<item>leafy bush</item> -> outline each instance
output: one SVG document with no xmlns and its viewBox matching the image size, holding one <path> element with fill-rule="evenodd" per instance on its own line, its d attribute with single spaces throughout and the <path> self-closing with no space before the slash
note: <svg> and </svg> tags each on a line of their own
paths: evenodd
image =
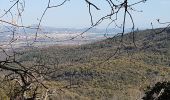
<svg viewBox="0 0 170 100">
<path fill-rule="evenodd" d="M 143 98 L 143 100 L 169 100 L 170 98 L 170 82 L 157 82 L 154 87 L 150 88 L 145 94 L 146 94 Z"/>
</svg>

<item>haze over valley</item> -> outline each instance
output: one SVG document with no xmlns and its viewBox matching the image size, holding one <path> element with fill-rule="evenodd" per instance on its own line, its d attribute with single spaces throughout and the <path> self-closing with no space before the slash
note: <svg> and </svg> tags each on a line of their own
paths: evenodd
<svg viewBox="0 0 170 100">
<path fill-rule="evenodd" d="M 87 28 L 82 29 L 66 28 L 61 28 L 45 27 L 41 27 L 37 32 L 37 29 L 19 28 L 14 28 L 8 26 L 4 27 L 5 26 L 1 27 L 0 28 L 0 46 L 3 48 L 8 48 L 12 46 L 16 48 L 22 47 L 37 46 L 35 47 L 41 46 L 39 47 L 43 46 L 58 45 L 78 45 L 95 42 L 95 41 L 99 41 L 107 38 L 112 37 L 116 34 L 121 32 L 123 30 L 113 29 L 99 29 L 95 28 L 91 29 L 87 32 L 83 32 L 87 30 Z M 127 29 L 126 31 L 130 30 L 131 29 Z M 32 46 L 31 44 L 34 42 L 34 43 Z M 12 33 L 15 32 L 15 34 Z M 34 27 L 36 26 L 31 26 Z M 36 37 L 36 41 L 35 39 Z"/>
</svg>

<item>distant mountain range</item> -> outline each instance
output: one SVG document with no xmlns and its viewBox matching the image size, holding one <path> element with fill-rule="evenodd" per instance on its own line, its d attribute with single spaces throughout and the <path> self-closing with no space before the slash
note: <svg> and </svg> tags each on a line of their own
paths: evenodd
<svg viewBox="0 0 170 100">
<path fill-rule="evenodd" d="M 82 32 L 88 29 L 89 28 L 80 28 L 82 29 L 74 28 L 58 28 L 45 26 L 41 26 L 40 29 L 40 31 L 47 32 Z M 106 28 L 101 29 L 95 28 L 90 29 L 88 32 L 93 33 L 117 33 L 122 31 L 122 29 L 118 29 L 110 28 L 106 29 Z M 25 29 L 21 28 L 17 29 L 16 27 L 16 31 L 20 32 L 35 33 L 36 31 L 36 29 L 24 28 Z M 9 31 L 15 29 L 15 27 L 7 26 L 0 26 L 0 32 L 5 31 Z M 33 28 L 35 28 L 38 26 L 34 25 L 29 27 Z M 126 31 L 128 31 L 131 29 L 126 29 Z"/>
</svg>

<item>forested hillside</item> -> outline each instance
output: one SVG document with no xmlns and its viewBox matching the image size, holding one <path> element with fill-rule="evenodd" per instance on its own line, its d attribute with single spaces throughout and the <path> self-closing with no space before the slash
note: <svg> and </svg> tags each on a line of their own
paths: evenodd
<svg viewBox="0 0 170 100">
<path fill-rule="evenodd" d="M 52 46 L 45 48 L 32 49 L 25 51 L 21 51 L 22 55 L 18 56 L 18 60 L 28 68 L 33 68 L 32 66 L 38 70 L 43 70 L 40 72 L 45 73 L 43 78 L 44 80 L 43 84 L 50 88 L 48 94 L 50 94 L 48 98 L 54 100 L 58 99 L 69 100 L 120 100 L 136 100 L 141 99 L 144 95 L 145 90 L 147 90 L 149 86 L 154 84 L 159 81 L 166 81 L 170 80 L 170 29 L 166 29 L 165 31 L 161 32 L 162 29 L 147 29 L 149 30 L 135 31 L 134 39 L 130 33 L 125 34 L 123 38 L 123 43 L 120 39 L 123 37 L 117 36 L 110 38 L 98 42 L 76 46 Z M 1 98 L 6 97 L 10 95 L 10 91 L 5 91 L 10 87 L 5 87 L 2 85 L 6 83 L 1 83 Z M 39 92 L 38 96 L 41 97 L 46 93 L 43 87 L 37 91 Z M 12 88 L 14 92 L 16 88 Z M 133 39 L 136 41 L 134 43 Z"/>
</svg>

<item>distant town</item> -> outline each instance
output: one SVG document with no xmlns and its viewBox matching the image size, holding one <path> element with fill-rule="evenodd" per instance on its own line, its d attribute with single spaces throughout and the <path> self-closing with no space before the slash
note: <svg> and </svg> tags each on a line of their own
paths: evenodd
<svg viewBox="0 0 170 100">
<path fill-rule="evenodd" d="M 0 27 L 0 47 L 6 49 L 11 47 L 12 46 L 15 48 L 26 47 L 33 46 L 40 47 L 38 46 L 43 46 L 58 45 L 79 45 L 93 42 L 111 37 L 115 34 L 119 32 L 121 32 L 121 30 L 109 29 L 100 29 L 94 28 L 84 33 L 82 33 L 88 29 L 86 28 L 82 29 L 66 28 L 61 28 L 45 27 L 41 27 L 37 32 L 37 29 L 19 28 L 19 29 L 14 27 L 6 26 L 2 26 L 4 27 Z M 15 34 L 12 33 L 15 32 Z"/>
</svg>

